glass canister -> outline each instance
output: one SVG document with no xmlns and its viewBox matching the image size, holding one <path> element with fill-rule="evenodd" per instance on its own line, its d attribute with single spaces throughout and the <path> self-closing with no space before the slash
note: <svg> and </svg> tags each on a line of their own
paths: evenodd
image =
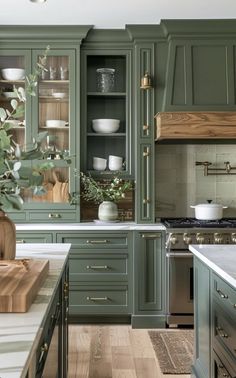
<svg viewBox="0 0 236 378">
<path fill-rule="evenodd" d="M 110 92 L 114 90 L 115 78 L 115 69 L 111 68 L 100 68 L 96 70 L 97 76 L 97 90 L 100 92 Z"/>
</svg>

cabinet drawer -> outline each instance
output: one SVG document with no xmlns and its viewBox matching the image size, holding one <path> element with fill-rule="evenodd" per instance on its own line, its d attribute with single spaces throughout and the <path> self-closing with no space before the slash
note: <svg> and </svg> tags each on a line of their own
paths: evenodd
<svg viewBox="0 0 236 378">
<path fill-rule="evenodd" d="M 236 366 L 236 319 L 231 318 L 225 308 L 220 306 L 213 298 L 212 314 L 213 316 L 213 343 L 216 347 L 220 343 L 235 362 Z"/>
<path fill-rule="evenodd" d="M 234 370 L 229 366 L 228 361 L 223 358 L 223 356 L 222 354 L 220 359 L 219 357 L 215 351 L 213 349 L 213 374 L 212 376 L 216 378 L 224 378 L 222 377 L 235 378 L 236 376 L 236 374 Z M 223 360 L 224 362 L 224 363 L 222 362 Z"/>
<path fill-rule="evenodd" d="M 70 235 L 69 233 L 65 234 L 57 234 L 57 242 L 64 243 L 71 243 L 74 247 L 86 249 L 96 249 L 100 248 L 104 249 L 113 248 L 111 249 L 118 248 L 127 248 L 128 244 L 128 235 L 120 233 L 100 233 L 102 232 L 96 233 L 90 233 L 82 232 L 81 237 L 78 233 L 77 235 L 73 234 Z"/>
<path fill-rule="evenodd" d="M 53 241 L 53 235 L 50 233 L 36 234 L 32 233 L 25 233 L 17 232 L 16 237 L 16 243 L 20 244 L 25 243 L 52 243 Z"/>
<path fill-rule="evenodd" d="M 76 286 L 70 285 L 69 311 L 70 315 L 83 314 L 92 314 L 96 315 L 101 314 L 121 314 L 128 313 L 129 308 L 128 301 L 128 286 L 124 285 L 114 285 L 110 284 L 108 285 L 74 285 Z"/>
<path fill-rule="evenodd" d="M 76 221 L 76 215 L 74 212 L 56 211 L 57 210 L 53 211 L 47 212 L 49 211 L 43 212 L 38 211 L 34 212 L 30 212 L 29 215 L 29 220 L 31 221 L 46 222 L 50 222 L 50 221 L 58 223 L 66 221 Z"/>
<path fill-rule="evenodd" d="M 236 291 L 223 280 L 215 274 L 213 272 L 213 291 L 215 300 L 222 306 L 234 317 L 236 316 Z"/>
<path fill-rule="evenodd" d="M 70 269 L 70 281 L 100 281 L 98 282 L 107 281 L 128 281 L 128 253 L 117 253 L 113 251 L 109 254 L 103 254 L 101 250 L 101 254 L 95 253 L 77 254 L 76 256 L 70 255 L 69 263 Z"/>
</svg>

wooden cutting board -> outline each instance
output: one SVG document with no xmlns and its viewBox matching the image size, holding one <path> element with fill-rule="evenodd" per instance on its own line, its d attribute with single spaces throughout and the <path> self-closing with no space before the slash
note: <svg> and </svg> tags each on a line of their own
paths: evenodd
<svg viewBox="0 0 236 378">
<path fill-rule="evenodd" d="M 40 288 L 48 273 L 49 267 L 49 260 L 36 260 L 30 259 L 28 260 L 0 260 L 0 313 L 14 313 L 27 312 L 35 298 Z"/>
</svg>

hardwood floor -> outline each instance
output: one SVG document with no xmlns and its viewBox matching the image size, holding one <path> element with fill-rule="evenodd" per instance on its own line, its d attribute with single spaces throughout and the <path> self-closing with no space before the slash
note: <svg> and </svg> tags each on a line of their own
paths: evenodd
<svg viewBox="0 0 236 378">
<path fill-rule="evenodd" d="M 191 375 L 163 375 L 160 370 L 147 330 L 139 329 L 133 329 L 127 325 L 71 325 L 69 328 L 69 378 L 157 378 L 161 377 L 170 378 L 189 378 Z"/>
</svg>

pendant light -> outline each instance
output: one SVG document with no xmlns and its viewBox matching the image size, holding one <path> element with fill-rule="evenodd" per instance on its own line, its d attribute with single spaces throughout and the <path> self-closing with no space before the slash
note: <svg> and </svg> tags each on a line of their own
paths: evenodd
<svg viewBox="0 0 236 378">
<path fill-rule="evenodd" d="M 30 0 L 31 2 L 36 3 L 44 3 L 48 0 Z"/>
</svg>

